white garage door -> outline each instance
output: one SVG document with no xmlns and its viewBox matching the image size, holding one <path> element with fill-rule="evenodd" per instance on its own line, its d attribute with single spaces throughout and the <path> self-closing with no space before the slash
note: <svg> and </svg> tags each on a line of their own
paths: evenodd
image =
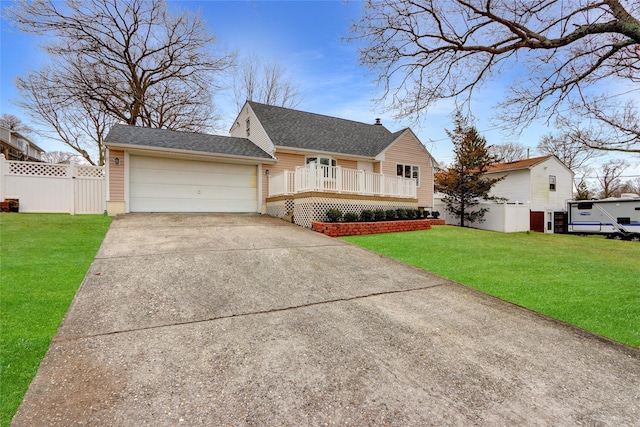
<svg viewBox="0 0 640 427">
<path fill-rule="evenodd" d="M 130 156 L 129 179 L 130 212 L 257 212 L 257 185 L 256 166 L 216 163 L 196 161 L 135 156 Z"/>
</svg>

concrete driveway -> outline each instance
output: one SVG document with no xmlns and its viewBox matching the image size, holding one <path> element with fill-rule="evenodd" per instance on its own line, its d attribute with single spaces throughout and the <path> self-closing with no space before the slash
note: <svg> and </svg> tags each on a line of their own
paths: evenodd
<svg viewBox="0 0 640 427">
<path fill-rule="evenodd" d="M 349 425 L 353 426 L 502 425 L 640 425 L 640 351 L 603 339 L 379 255 L 269 217 L 254 215 L 131 215 L 115 219 L 12 424 L 16 426 L 258 426 Z"/>
</svg>

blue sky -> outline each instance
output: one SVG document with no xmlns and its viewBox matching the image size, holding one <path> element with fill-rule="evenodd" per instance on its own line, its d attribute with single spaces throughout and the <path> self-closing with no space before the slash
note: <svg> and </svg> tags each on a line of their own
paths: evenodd
<svg viewBox="0 0 640 427">
<path fill-rule="evenodd" d="M 199 9 L 221 45 L 242 55 L 252 53 L 265 58 L 278 60 L 292 78 L 299 81 L 304 98 L 297 108 L 302 110 L 365 122 L 373 122 L 376 117 L 381 117 L 384 125 L 393 132 L 409 125 L 437 160 L 446 164 L 452 161 L 451 145 L 444 128 L 451 128 L 453 102 L 443 102 L 434 106 L 418 123 L 394 120 L 392 112 L 384 112 L 372 100 L 381 94 L 373 82 L 374 76 L 358 65 L 357 45 L 341 40 L 346 37 L 352 20 L 358 20 L 363 3 L 356 1 L 239 1 L 169 1 L 170 9 Z M 27 115 L 10 102 L 18 97 L 13 84 L 16 77 L 41 66 L 47 58 L 37 48 L 38 38 L 18 33 L 2 19 L 0 31 L 0 61 L 1 67 L 0 112 L 14 114 L 29 122 Z M 526 129 L 519 135 L 509 135 L 490 119 L 495 113 L 493 108 L 502 95 L 508 82 L 497 79 L 486 86 L 477 95 L 472 105 L 476 126 L 491 144 L 518 142 L 531 148 L 531 154 L 535 155 L 535 147 L 541 136 L 554 130 L 541 121 Z M 228 94 L 220 94 L 215 100 L 230 125 L 235 115 L 235 103 Z M 35 141 L 45 150 L 67 150 L 60 144 L 34 137 Z M 9 3 L 2 0 L 3 7 Z"/>
</svg>

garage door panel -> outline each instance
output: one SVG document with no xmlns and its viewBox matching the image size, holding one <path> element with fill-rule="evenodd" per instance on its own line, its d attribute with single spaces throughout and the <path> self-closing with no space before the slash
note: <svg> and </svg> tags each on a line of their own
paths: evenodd
<svg viewBox="0 0 640 427">
<path fill-rule="evenodd" d="M 131 210 L 134 212 L 173 212 L 181 213 L 200 212 L 234 213 L 255 212 L 256 208 L 255 202 L 251 201 L 223 200 L 181 199 L 169 200 L 155 199 L 148 199 L 140 198 L 138 202 L 145 210 Z"/>
<path fill-rule="evenodd" d="M 130 182 L 136 184 L 177 185 L 197 185 L 204 186 L 235 187 L 244 187 L 249 186 L 256 187 L 256 177 L 255 172 L 251 175 L 236 173 L 232 174 L 194 172 L 187 172 L 147 170 L 135 170 L 130 175 Z"/>
<path fill-rule="evenodd" d="M 131 156 L 132 160 L 135 164 L 135 169 L 140 170 L 154 170 L 184 172 L 186 165 L 190 172 L 202 172 L 209 173 L 212 169 L 212 165 L 215 165 L 215 170 L 225 174 L 234 173 L 238 173 L 238 171 L 247 171 L 248 165 L 229 164 L 213 162 L 208 162 L 188 160 L 172 159 L 147 157 Z M 239 172 L 243 174 L 248 172 Z"/>
<path fill-rule="evenodd" d="M 256 166 L 146 157 L 131 156 L 129 175 L 129 199 L 131 212 L 256 212 L 258 207 L 257 200 L 257 177 Z"/>
<path fill-rule="evenodd" d="M 159 199 L 166 199 L 168 194 L 172 198 L 202 200 L 210 199 L 231 200 L 242 200 L 251 199 L 255 192 L 255 188 L 229 187 L 208 187 L 204 186 L 194 187 L 185 185 L 165 184 L 155 185 L 157 184 L 139 184 L 131 187 L 130 193 L 132 198 Z"/>
</svg>

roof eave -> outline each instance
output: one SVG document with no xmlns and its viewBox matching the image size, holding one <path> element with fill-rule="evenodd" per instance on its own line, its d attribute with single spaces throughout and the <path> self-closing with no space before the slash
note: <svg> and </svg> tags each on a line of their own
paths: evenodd
<svg viewBox="0 0 640 427">
<path fill-rule="evenodd" d="M 330 151 L 326 151 L 314 149 L 310 149 L 294 147 L 287 146 L 275 145 L 276 153 L 276 158 L 278 151 L 298 153 L 301 154 L 325 154 L 336 157 L 338 156 L 352 158 L 362 160 L 373 161 L 376 159 L 375 156 L 368 156 L 353 154 L 336 152 Z"/>
<path fill-rule="evenodd" d="M 104 145 L 108 148 L 119 148 L 131 151 L 150 153 L 158 152 L 166 154 L 177 154 L 211 158 L 214 159 L 230 159 L 242 161 L 249 161 L 259 163 L 267 163 L 274 164 L 277 160 L 274 158 L 267 158 L 250 156 L 236 155 L 221 153 L 215 153 L 199 151 L 149 146 L 144 145 L 128 144 L 109 142 L 105 142 Z"/>
<path fill-rule="evenodd" d="M 493 171 L 488 171 L 484 173 L 486 174 L 501 173 L 505 172 L 509 172 L 521 170 L 530 170 L 531 168 L 531 166 L 524 166 L 526 167 L 521 167 L 504 169 Z"/>
</svg>

